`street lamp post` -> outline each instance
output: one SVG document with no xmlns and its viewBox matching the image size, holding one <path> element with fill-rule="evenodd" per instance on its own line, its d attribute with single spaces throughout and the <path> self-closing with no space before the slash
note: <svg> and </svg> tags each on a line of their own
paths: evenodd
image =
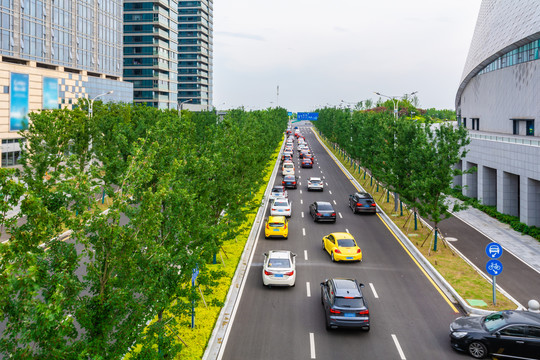
<svg viewBox="0 0 540 360">
<path fill-rule="evenodd" d="M 182 104 L 190 102 L 194 99 L 189 99 L 184 101 L 183 101 L 178 104 L 178 113 L 180 120 L 181 118 Z"/>
<path fill-rule="evenodd" d="M 93 115 L 93 102 L 100 97 L 110 94 L 111 94 L 115 91 L 111 90 L 105 93 L 100 94 L 91 99 L 89 105 L 89 117 L 91 118 Z"/>
</svg>

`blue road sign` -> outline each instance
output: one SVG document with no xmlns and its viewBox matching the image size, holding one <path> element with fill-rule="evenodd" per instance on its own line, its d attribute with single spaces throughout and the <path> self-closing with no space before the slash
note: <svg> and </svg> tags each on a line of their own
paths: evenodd
<svg viewBox="0 0 540 360">
<path fill-rule="evenodd" d="M 193 269 L 192 274 L 192 286 L 194 286 L 194 284 L 199 273 L 198 267 L 197 267 Z"/>
<path fill-rule="evenodd" d="M 318 113 L 299 112 L 297 114 L 297 119 L 300 120 L 305 120 L 314 121 L 318 120 Z"/>
<path fill-rule="evenodd" d="M 503 270 L 503 266 L 501 262 L 499 260 L 491 259 L 493 260 L 489 260 L 486 265 L 486 270 L 490 275 L 495 276 L 499 275 L 501 274 Z"/>
<path fill-rule="evenodd" d="M 485 249 L 487 256 L 493 259 L 497 259 L 498 258 L 502 255 L 503 251 L 503 249 L 501 245 L 497 243 L 493 242 L 489 244 L 488 244 Z"/>
<path fill-rule="evenodd" d="M 292 112 L 288 112 L 288 116 L 292 116 L 294 114 Z"/>
</svg>

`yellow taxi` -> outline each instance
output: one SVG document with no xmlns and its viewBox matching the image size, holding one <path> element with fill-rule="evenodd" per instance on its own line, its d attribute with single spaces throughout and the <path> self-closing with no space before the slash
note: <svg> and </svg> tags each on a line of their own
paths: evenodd
<svg viewBox="0 0 540 360">
<path fill-rule="evenodd" d="M 288 222 L 285 216 L 269 216 L 266 222 L 265 229 L 265 238 L 276 237 L 281 237 L 287 239 L 288 237 Z"/>
<path fill-rule="evenodd" d="M 322 242 L 323 250 L 327 251 L 331 257 L 332 261 L 362 261 L 362 252 L 360 248 L 357 244 L 354 238 L 350 233 L 342 232 L 335 232 L 323 237 Z"/>
</svg>

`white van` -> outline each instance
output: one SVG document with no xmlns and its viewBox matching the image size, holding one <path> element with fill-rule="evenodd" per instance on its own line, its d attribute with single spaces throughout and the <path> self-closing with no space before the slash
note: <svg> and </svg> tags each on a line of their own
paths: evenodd
<svg viewBox="0 0 540 360">
<path fill-rule="evenodd" d="M 291 162 L 285 162 L 283 165 L 282 170 L 282 174 L 283 176 L 290 175 L 295 175 L 295 168 L 293 163 Z"/>
</svg>

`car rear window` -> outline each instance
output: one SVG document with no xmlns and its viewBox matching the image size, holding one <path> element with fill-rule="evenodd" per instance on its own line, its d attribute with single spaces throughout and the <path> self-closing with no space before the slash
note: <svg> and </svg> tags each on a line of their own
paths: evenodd
<svg viewBox="0 0 540 360">
<path fill-rule="evenodd" d="M 338 239 L 338 246 L 341 247 L 355 247 L 356 245 L 353 239 Z"/>
<path fill-rule="evenodd" d="M 324 210 L 333 211 L 333 209 L 331 205 L 327 203 L 325 204 L 319 204 L 318 209 L 319 210 Z"/>
<path fill-rule="evenodd" d="M 282 223 L 270 223 L 269 226 L 272 227 L 282 227 L 285 225 Z"/>
<path fill-rule="evenodd" d="M 272 192 L 277 193 L 275 192 L 280 193 L 284 192 L 283 188 L 274 188 L 273 187 Z"/>
<path fill-rule="evenodd" d="M 311 180 L 311 183 L 314 184 L 318 184 L 322 181 L 318 180 Z"/>
<path fill-rule="evenodd" d="M 365 306 L 364 303 L 363 298 L 350 298 L 336 297 L 334 303 L 335 306 L 349 308 L 362 308 Z"/>
<path fill-rule="evenodd" d="M 292 168 L 295 166 L 292 164 L 286 164 L 285 163 L 284 168 Z"/>
<path fill-rule="evenodd" d="M 290 268 L 290 260 L 288 259 L 270 259 L 268 263 L 268 267 L 277 268 Z"/>
<path fill-rule="evenodd" d="M 288 206 L 288 202 L 284 201 L 275 201 L 274 204 L 274 206 L 279 206 L 277 207 L 282 206 L 282 207 L 284 206 Z"/>
</svg>

